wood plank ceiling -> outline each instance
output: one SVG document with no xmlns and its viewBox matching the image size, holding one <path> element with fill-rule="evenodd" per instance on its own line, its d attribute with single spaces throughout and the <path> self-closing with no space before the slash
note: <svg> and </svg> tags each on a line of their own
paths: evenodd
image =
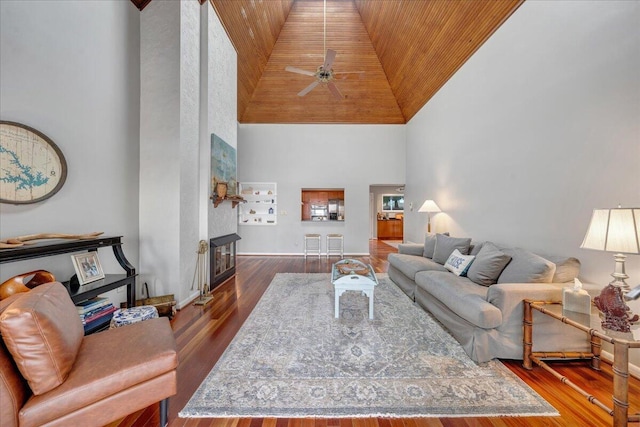
<svg viewBox="0 0 640 427">
<path fill-rule="evenodd" d="M 334 81 L 345 98 L 338 101 L 322 83 L 302 98 L 296 94 L 313 82 L 315 77 L 284 71 L 287 65 L 314 72 L 324 59 L 324 0 L 210 0 L 238 54 L 238 121 L 242 123 L 323 123 L 400 124 L 409 121 L 514 11 L 525 0 L 326 0 L 326 47 L 338 52 L 333 67 L 335 73 L 360 71 L 364 74 L 346 74 Z M 131 0 L 135 3 L 151 0 Z"/>
</svg>

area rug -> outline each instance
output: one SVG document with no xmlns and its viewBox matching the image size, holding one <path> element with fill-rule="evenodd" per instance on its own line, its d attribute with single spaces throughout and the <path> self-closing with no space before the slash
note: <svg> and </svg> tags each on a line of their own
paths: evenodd
<svg viewBox="0 0 640 427">
<path fill-rule="evenodd" d="M 454 338 L 429 314 L 416 305 L 384 275 L 379 275 L 374 298 L 374 320 L 368 320 L 368 299 L 359 292 L 347 292 L 340 297 L 340 318 L 334 318 L 334 293 L 329 274 L 277 274 L 259 302 L 220 359 L 181 412 L 179 417 L 276 417 L 289 418 L 310 417 L 329 418 L 352 417 L 426 417 L 559 415 L 555 409 L 497 360 L 479 366 L 469 358 Z"/>
</svg>

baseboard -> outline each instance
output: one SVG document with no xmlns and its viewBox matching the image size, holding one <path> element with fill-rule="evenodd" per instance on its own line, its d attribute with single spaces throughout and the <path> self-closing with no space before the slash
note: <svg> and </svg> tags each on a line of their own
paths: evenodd
<svg viewBox="0 0 640 427">
<path fill-rule="evenodd" d="M 635 378 L 640 380 L 640 367 L 633 364 L 629 364 L 629 374 Z M 613 363 L 613 354 L 606 351 L 601 351 L 601 359 L 606 361 L 611 364 Z"/>
<path fill-rule="evenodd" d="M 200 292 L 199 291 L 195 291 L 191 294 L 185 299 L 176 304 L 176 309 L 179 310 L 188 305 L 199 296 Z"/>
</svg>

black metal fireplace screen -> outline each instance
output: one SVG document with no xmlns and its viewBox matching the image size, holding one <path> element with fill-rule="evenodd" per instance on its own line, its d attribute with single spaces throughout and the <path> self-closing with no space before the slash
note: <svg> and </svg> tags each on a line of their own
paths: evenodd
<svg viewBox="0 0 640 427">
<path fill-rule="evenodd" d="M 236 234 L 227 235 L 210 239 L 210 289 L 212 290 L 216 287 L 224 282 L 229 278 L 235 275 L 236 267 L 236 242 L 242 238 Z"/>
</svg>

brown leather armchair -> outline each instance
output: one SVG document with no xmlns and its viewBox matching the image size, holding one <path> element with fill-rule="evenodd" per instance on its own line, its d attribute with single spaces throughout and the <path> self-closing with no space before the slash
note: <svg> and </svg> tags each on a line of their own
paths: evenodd
<svg viewBox="0 0 640 427">
<path fill-rule="evenodd" d="M 167 424 L 168 398 L 176 393 L 177 386 L 176 371 L 178 360 L 173 332 L 166 316 L 85 336 L 81 321 L 65 287 L 57 281 L 39 286 L 28 292 L 15 294 L 0 302 L 0 423 L 4 427 L 51 426 L 102 426 L 160 401 L 160 426 Z"/>
</svg>

